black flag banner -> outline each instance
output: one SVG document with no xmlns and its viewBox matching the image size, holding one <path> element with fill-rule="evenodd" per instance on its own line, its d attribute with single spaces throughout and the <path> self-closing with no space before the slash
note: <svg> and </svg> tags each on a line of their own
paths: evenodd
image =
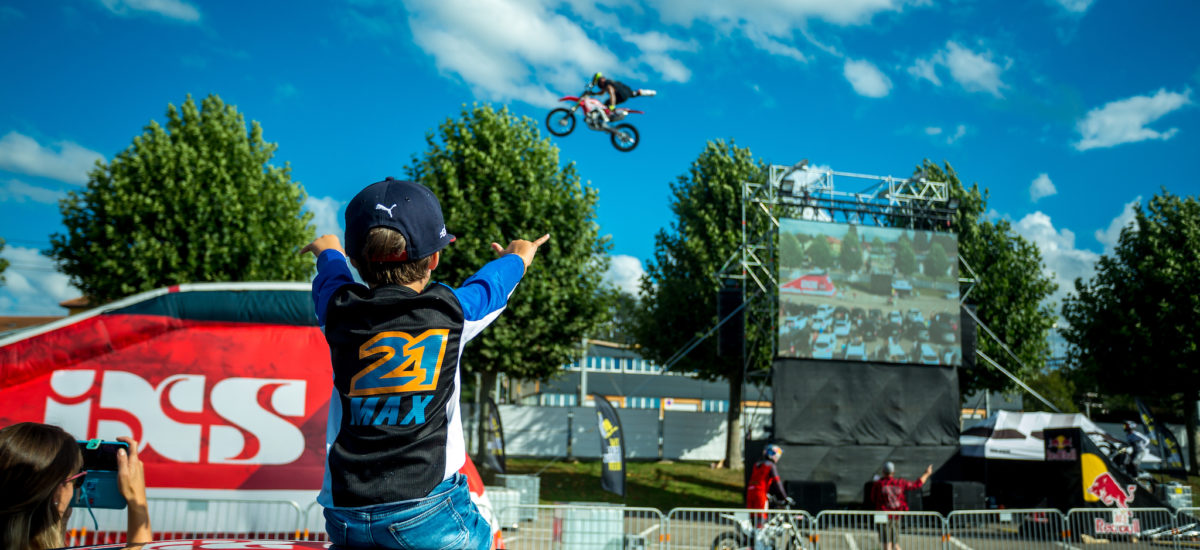
<svg viewBox="0 0 1200 550">
<path fill-rule="evenodd" d="M 601 481 L 601 488 L 621 496 L 625 496 L 624 444 L 619 418 L 615 410 L 605 397 L 593 393 L 591 395 L 596 408 L 600 439 L 600 446 L 602 462 Z"/>
<path fill-rule="evenodd" d="M 486 438 L 487 452 L 486 459 L 488 467 L 498 473 L 506 474 L 506 464 L 505 445 L 502 425 L 498 407 L 494 400 L 489 397 L 487 411 Z"/>
<path fill-rule="evenodd" d="M 1174 475 L 1185 475 L 1186 469 L 1183 463 L 1180 445 L 1172 432 L 1164 425 L 1158 424 L 1151 414 L 1149 408 L 1138 398 L 1136 402 L 1141 422 L 1145 428 L 1150 440 L 1151 447 L 1162 459 L 1162 463 L 1156 468 L 1147 468 Z"/>
</svg>

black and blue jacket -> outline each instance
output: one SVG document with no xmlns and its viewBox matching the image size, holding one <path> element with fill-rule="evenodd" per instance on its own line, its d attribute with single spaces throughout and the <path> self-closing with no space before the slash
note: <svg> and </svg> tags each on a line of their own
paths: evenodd
<svg viewBox="0 0 1200 550">
<path fill-rule="evenodd" d="M 354 508 L 424 498 L 436 485 L 454 475 L 464 464 L 466 452 L 459 409 L 460 384 L 459 365 L 464 345 L 498 316 L 525 272 L 520 256 L 509 254 L 488 263 L 456 289 L 432 282 L 421 293 L 400 285 L 385 285 L 372 289 L 353 281 L 345 255 L 335 250 L 326 250 L 318 258 L 313 290 L 316 313 L 330 348 L 334 385 L 327 427 L 325 478 L 318 500 L 325 507 Z"/>
</svg>

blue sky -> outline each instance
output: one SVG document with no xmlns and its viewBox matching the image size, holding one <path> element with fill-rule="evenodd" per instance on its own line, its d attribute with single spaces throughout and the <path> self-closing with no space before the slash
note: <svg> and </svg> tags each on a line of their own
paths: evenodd
<svg viewBox="0 0 1200 550">
<path fill-rule="evenodd" d="M 167 104 L 215 93 L 264 126 L 266 139 L 279 143 L 275 164 L 290 163 L 323 232 L 340 232 L 342 208 L 358 189 L 387 175 L 400 176 L 413 155 L 424 151 L 424 133 L 471 101 L 505 105 L 540 122 L 559 95 L 576 93 L 595 70 L 660 94 L 630 101 L 643 143 L 631 154 L 619 153 L 599 134 L 582 130 L 554 141 L 600 194 L 598 223 L 612 239 L 612 283 L 629 288 L 653 253 L 654 233 L 671 223 L 669 183 L 686 170 L 708 139 L 731 138 L 769 162 L 788 165 L 807 157 L 815 166 L 868 174 L 906 176 L 924 158 L 953 163 L 963 180 L 989 187 L 991 215 L 1011 219 L 1020 233 L 1040 245 L 1049 271 L 1063 284 L 1087 274 L 1130 217 L 1130 207 L 1162 189 L 1193 196 L 1200 188 L 1200 34 L 1200 3 L 1191 1 L 1017 0 L 1003 2 L 911 0 L 450 0 L 306 2 L 198 2 L 183 0 L 0 1 L 0 167 L 0 237 L 7 239 L 8 284 L 0 288 L 0 314 L 62 314 L 56 302 L 79 295 L 39 251 L 62 226 L 55 202 L 68 190 L 81 188 L 92 161 L 122 151 L 151 119 L 163 121 Z M 459 235 L 459 246 L 478 246 L 519 236 Z"/>
</svg>

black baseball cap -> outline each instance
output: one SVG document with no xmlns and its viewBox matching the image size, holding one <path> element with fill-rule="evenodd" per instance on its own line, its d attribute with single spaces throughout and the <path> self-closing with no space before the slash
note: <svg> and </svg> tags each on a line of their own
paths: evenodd
<svg viewBox="0 0 1200 550">
<path fill-rule="evenodd" d="M 455 240 L 455 236 L 447 232 L 438 199 L 429 189 L 417 183 L 388 177 L 384 180 L 370 185 L 358 193 L 347 206 L 345 211 L 346 233 L 346 249 L 350 257 L 368 261 L 405 261 L 423 258 L 440 250 Z M 374 227 L 387 227 L 395 230 L 405 237 L 406 249 L 390 256 L 377 258 L 361 258 L 366 236 Z"/>
</svg>

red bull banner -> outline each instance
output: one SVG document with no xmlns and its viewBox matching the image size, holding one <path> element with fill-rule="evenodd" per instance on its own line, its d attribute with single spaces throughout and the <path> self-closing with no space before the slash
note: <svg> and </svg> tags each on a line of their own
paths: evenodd
<svg viewBox="0 0 1200 550">
<path fill-rule="evenodd" d="M 323 478 L 325 425 L 332 386 L 328 348 L 314 317 L 309 284 L 301 283 L 190 284 L 146 293 L 0 341 L 0 426 L 28 420 L 61 426 L 78 439 L 132 437 L 138 441 L 150 488 L 318 491 Z"/>
</svg>

